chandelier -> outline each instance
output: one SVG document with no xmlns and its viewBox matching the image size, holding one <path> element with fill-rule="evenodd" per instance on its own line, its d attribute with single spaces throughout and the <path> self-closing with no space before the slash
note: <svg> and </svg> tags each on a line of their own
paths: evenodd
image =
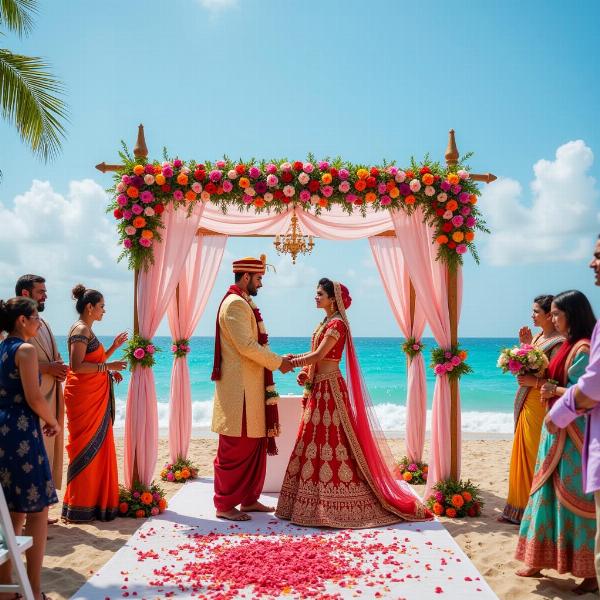
<svg viewBox="0 0 600 600">
<path fill-rule="evenodd" d="M 290 254 L 292 258 L 292 263 L 296 264 L 296 258 L 298 254 L 309 254 L 312 250 L 314 246 L 313 236 L 304 236 L 298 223 L 298 219 L 294 211 L 291 217 L 291 222 L 287 232 L 283 235 L 276 234 L 274 246 L 278 254 Z"/>
</svg>

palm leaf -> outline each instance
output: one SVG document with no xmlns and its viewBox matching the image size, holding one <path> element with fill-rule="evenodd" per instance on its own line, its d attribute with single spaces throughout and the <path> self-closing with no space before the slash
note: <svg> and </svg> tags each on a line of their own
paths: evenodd
<svg viewBox="0 0 600 600">
<path fill-rule="evenodd" d="M 37 12 L 37 0 L 0 0 L 0 26 L 3 26 L 21 36 L 28 34 L 31 30 L 33 26 L 33 14 Z"/>
<path fill-rule="evenodd" d="M 58 95 L 63 94 L 63 84 L 49 72 L 47 64 L 40 58 L 14 54 L 5 49 L 0 49 L 0 111 L 3 118 L 15 126 L 24 142 L 29 145 L 33 152 L 46 161 L 56 155 L 60 149 L 65 133 L 63 121 L 67 119 L 67 106 Z"/>
</svg>

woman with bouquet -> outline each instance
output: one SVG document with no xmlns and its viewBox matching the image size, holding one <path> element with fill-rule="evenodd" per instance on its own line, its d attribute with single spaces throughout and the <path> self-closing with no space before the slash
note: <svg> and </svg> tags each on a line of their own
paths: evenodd
<svg viewBox="0 0 600 600">
<path fill-rule="evenodd" d="M 543 425 L 530 497 L 520 527 L 516 557 L 527 565 L 516 574 L 528 577 L 539 575 L 542 568 L 550 568 L 584 578 L 576 591 L 583 593 L 597 590 L 594 563 L 594 540 L 596 529 L 594 495 L 583 493 L 581 466 L 581 450 L 584 436 L 585 416 L 581 416 L 565 428 L 552 433 Z M 547 372 L 549 378 L 542 384 L 541 397 L 550 404 L 565 392 L 566 388 L 576 383 L 585 370 L 589 359 L 590 339 L 596 320 L 588 299 L 580 291 L 566 291 L 555 297 L 551 308 L 552 320 L 558 332 L 566 338 L 550 362 Z"/>
<path fill-rule="evenodd" d="M 536 369 L 521 369 L 517 379 L 519 385 L 514 404 L 515 429 L 510 464 L 508 497 L 502 514 L 498 517 L 498 521 L 519 524 L 528 501 L 538 448 L 543 420 L 546 412 L 546 407 L 540 396 L 540 389 L 544 381 L 542 377 L 544 373 L 535 373 Z M 532 311 L 533 325 L 542 329 L 534 338 L 529 327 L 523 327 L 519 332 L 519 342 L 528 345 L 544 352 L 548 360 L 552 358 L 564 339 L 556 330 L 553 324 L 550 312 L 553 295 L 540 295 L 534 299 Z"/>
</svg>

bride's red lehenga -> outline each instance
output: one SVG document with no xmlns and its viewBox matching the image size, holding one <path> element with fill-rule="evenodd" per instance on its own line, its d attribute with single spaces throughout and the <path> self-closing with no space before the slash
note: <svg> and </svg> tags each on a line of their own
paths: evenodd
<svg viewBox="0 0 600 600">
<path fill-rule="evenodd" d="M 433 516 L 414 494 L 406 483 L 396 481 L 392 472 L 393 463 L 385 437 L 380 430 L 361 375 L 344 311 L 340 310 L 341 315 L 321 324 L 312 335 L 312 351 L 316 350 L 326 336 L 333 336 L 336 342 L 324 360 L 340 362 L 344 348 L 347 344 L 348 387 L 339 370 L 329 373 L 315 373 L 314 365 L 305 369 L 312 384 L 300 424 L 296 442 L 283 481 L 276 512 L 277 516 L 303 526 L 326 526 L 338 528 L 365 528 L 389 525 L 403 520 L 414 521 L 431 520 Z M 337 306 L 342 306 L 341 284 L 335 283 Z"/>
</svg>

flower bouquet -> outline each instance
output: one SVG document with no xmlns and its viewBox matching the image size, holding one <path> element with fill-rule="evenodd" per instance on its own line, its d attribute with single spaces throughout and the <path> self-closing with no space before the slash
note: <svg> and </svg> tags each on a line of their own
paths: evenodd
<svg viewBox="0 0 600 600">
<path fill-rule="evenodd" d="M 154 353 L 161 351 L 151 341 L 138 335 L 134 335 L 127 345 L 125 350 L 124 357 L 129 363 L 130 370 L 133 370 L 136 366 L 151 367 L 155 364 Z"/>
<path fill-rule="evenodd" d="M 172 342 L 171 350 L 175 357 L 179 358 L 184 357 L 191 351 L 189 339 L 184 338 L 182 339 L 176 340 Z"/>
<path fill-rule="evenodd" d="M 406 339 L 402 346 L 402 349 L 407 356 L 412 360 L 416 356 L 422 352 L 425 346 L 421 341 L 413 337 L 411 337 Z"/>
<path fill-rule="evenodd" d="M 519 375 L 532 374 L 539 376 L 543 375 L 549 363 L 547 356 L 543 351 L 529 344 L 523 344 L 512 348 L 503 348 L 497 362 L 497 366 L 505 373 L 509 372 L 515 376 Z"/>
<path fill-rule="evenodd" d="M 428 474 L 428 467 L 427 463 L 409 461 L 408 457 L 404 456 L 398 462 L 394 473 L 396 476 L 413 485 L 417 485 L 426 483 Z"/>
<path fill-rule="evenodd" d="M 444 349 L 439 347 L 434 349 L 431 356 L 431 365 L 436 375 L 441 376 L 446 374 L 449 379 L 457 379 L 464 375 L 472 372 L 471 367 L 466 363 L 467 353 L 465 350 L 461 350 L 458 346 L 454 346 L 449 349 Z"/>
<path fill-rule="evenodd" d="M 119 515 L 125 517 L 145 518 L 151 516 L 155 516 L 164 512 L 168 505 L 167 500 L 165 499 L 163 490 L 157 485 L 153 481 L 149 487 L 144 486 L 139 483 L 135 483 L 131 489 L 120 486 L 119 493 Z"/>
<path fill-rule="evenodd" d="M 483 504 L 480 494 L 479 488 L 469 480 L 466 481 L 446 480 L 437 483 L 434 487 L 432 493 L 426 502 L 427 506 L 438 516 L 446 516 L 451 518 L 468 516 L 475 517 L 480 515 Z"/>
<path fill-rule="evenodd" d="M 189 479 L 195 479 L 198 474 L 198 470 L 189 459 L 179 457 L 175 463 L 166 463 L 161 472 L 161 480 L 166 481 L 180 483 L 187 481 Z"/>
</svg>

